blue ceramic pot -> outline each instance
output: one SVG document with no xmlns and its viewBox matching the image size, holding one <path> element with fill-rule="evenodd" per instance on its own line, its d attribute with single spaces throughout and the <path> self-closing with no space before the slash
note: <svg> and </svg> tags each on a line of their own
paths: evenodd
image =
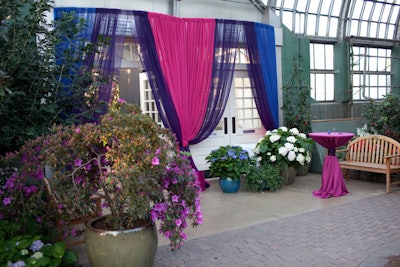
<svg viewBox="0 0 400 267">
<path fill-rule="evenodd" d="M 240 187 L 240 179 L 234 179 L 234 180 L 230 178 L 221 178 L 219 179 L 219 183 L 221 190 L 225 193 L 234 193 L 238 191 Z"/>
</svg>

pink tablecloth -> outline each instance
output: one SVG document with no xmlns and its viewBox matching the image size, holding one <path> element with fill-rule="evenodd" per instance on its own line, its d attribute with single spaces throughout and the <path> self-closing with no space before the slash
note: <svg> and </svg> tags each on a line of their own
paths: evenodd
<svg viewBox="0 0 400 267">
<path fill-rule="evenodd" d="M 328 198 L 333 196 L 337 197 L 349 194 L 345 184 L 338 160 L 335 154 L 335 149 L 346 144 L 355 134 L 350 133 L 338 132 L 331 133 L 325 132 L 316 132 L 314 133 L 310 133 L 309 136 L 322 146 L 328 149 L 328 154 L 325 158 L 322 170 L 322 182 L 321 186 L 319 190 L 313 191 L 313 195 L 317 197 L 324 198 Z"/>
</svg>

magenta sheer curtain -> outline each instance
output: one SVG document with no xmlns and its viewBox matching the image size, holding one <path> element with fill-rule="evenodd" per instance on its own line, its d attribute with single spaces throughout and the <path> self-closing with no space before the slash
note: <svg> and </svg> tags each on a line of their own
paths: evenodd
<svg viewBox="0 0 400 267">
<path fill-rule="evenodd" d="M 189 143 L 197 134 L 201 128 L 207 108 L 210 91 L 212 68 L 214 54 L 214 39 L 215 19 L 184 19 L 161 14 L 151 13 L 147 13 L 153 34 L 159 61 L 167 86 L 172 98 L 179 119 L 182 136 L 181 137 L 181 147 L 187 147 Z"/>
</svg>

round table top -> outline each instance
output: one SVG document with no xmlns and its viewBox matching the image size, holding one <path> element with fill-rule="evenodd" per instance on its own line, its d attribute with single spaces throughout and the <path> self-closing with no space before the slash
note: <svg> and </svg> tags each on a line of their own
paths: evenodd
<svg viewBox="0 0 400 267">
<path fill-rule="evenodd" d="M 346 132 L 314 132 L 309 134 L 310 137 L 325 148 L 334 148 L 342 146 L 346 144 L 355 134 Z"/>
</svg>

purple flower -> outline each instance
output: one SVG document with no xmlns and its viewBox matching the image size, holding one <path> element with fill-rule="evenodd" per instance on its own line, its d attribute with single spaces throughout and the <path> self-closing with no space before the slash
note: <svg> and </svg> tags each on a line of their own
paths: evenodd
<svg viewBox="0 0 400 267">
<path fill-rule="evenodd" d="M 179 196 L 175 195 L 173 195 L 171 199 L 172 199 L 172 202 L 178 202 L 179 198 Z"/>
<path fill-rule="evenodd" d="M 31 244 L 30 249 L 35 252 L 40 250 L 43 246 L 44 245 L 42 241 L 41 240 L 37 240 L 35 241 Z"/>
<path fill-rule="evenodd" d="M 75 167 L 80 167 L 82 164 L 82 159 L 75 159 L 74 163 L 75 165 Z"/>
<path fill-rule="evenodd" d="M 90 171 L 92 167 L 90 163 L 86 165 L 85 164 L 85 169 L 86 171 Z"/>
<path fill-rule="evenodd" d="M 22 267 L 26 265 L 24 261 L 23 260 L 19 260 L 21 261 L 18 261 L 12 264 L 11 266 L 14 267 Z"/>
<path fill-rule="evenodd" d="M 10 204 L 11 204 L 12 197 L 11 199 L 11 197 L 7 197 L 3 199 L 3 203 L 5 207 L 6 206 Z"/>
<path fill-rule="evenodd" d="M 117 100 L 119 101 L 117 102 L 121 103 L 125 103 L 127 102 L 123 99 L 121 98 Z"/>
</svg>

